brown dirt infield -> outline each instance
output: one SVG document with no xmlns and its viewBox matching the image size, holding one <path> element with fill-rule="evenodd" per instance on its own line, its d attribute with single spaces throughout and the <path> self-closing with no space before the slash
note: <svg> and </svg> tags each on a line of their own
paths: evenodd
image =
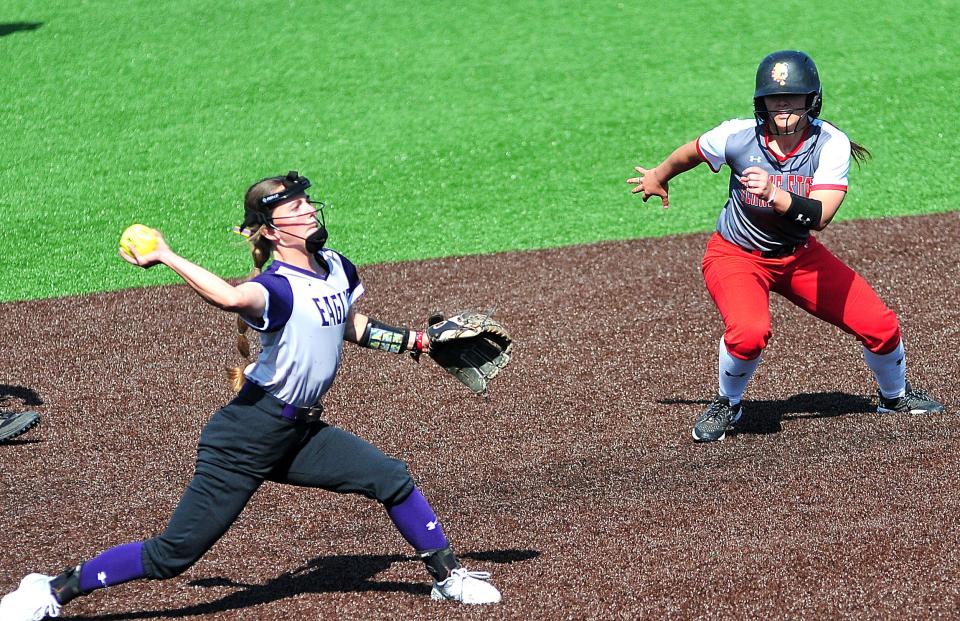
<svg viewBox="0 0 960 621">
<path fill-rule="evenodd" d="M 960 392 L 956 390 L 960 213 L 835 225 L 818 237 L 868 279 L 902 319 L 911 380 L 943 400 L 949 413 L 930 417 L 877 416 L 874 385 L 855 340 L 774 297 L 774 337 L 747 395 L 747 417 L 739 432 L 718 445 L 693 445 L 689 425 L 715 391 L 716 348 L 722 325 L 698 274 L 705 235 L 599 244 L 564 249 L 361 268 L 368 294 L 358 308 L 392 324 L 418 324 L 433 309 L 494 308 L 518 341 L 515 362 L 494 384 L 489 399 L 471 397 L 433 364 L 347 347 L 342 373 L 327 400 L 328 418 L 407 462 L 468 566 L 492 572 L 504 603 L 479 609 L 429 601 L 427 576 L 379 506 L 365 499 L 266 484 L 224 538 L 188 573 L 169 581 L 131 583 L 78 599 L 62 611 L 70 619 L 366 619 L 955 618 L 960 610 L 960 467 Z M 2 305 L 0 392 L 8 409 L 37 409 L 43 416 L 42 426 L 0 450 L 0 592 L 11 590 L 28 571 L 52 573 L 119 543 L 146 538 L 161 531 L 192 471 L 196 440 L 207 417 L 230 397 L 221 370 L 235 362 L 232 321 L 181 286 Z"/>
</svg>

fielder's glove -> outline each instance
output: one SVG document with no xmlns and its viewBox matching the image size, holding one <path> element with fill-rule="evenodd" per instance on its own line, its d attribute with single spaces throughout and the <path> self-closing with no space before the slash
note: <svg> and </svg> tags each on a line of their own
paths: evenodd
<svg viewBox="0 0 960 621">
<path fill-rule="evenodd" d="M 434 315 L 428 321 L 427 333 L 430 339 L 428 354 L 438 364 L 477 394 L 486 394 L 488 381 L 494 377 L 509 363 L 512 349 L 512 340 L 503 325 L 487 314 L 474 311 L 466 311 L 447 319 L 440 315 Z"/>
</svg>

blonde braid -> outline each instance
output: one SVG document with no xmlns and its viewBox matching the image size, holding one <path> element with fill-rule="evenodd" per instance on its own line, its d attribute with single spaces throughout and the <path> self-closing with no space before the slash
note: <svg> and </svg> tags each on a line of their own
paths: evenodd
<svg viewBox="0 0 960 621">
<path fill-rule="evenodd" d="M 237 340 L 237 349 L 246 364 L 226 369 L 231 386 L 235 392 L 239 392 L 244 384 L 245 378 L 243 372 L 250 358 L 251 348 L 248 338 L 246 334 L 249 328 L 248 324 L 238 314 L 236 319 L 238 335 Z M 250 280 L 260 274 L 263 266 L 271 256 L 273 243 L 261 236 L 260 226 L 250 233 L 248 240 L 251 245 L 251 251 L 254 267 L 246 280 Z"/>
</svg>

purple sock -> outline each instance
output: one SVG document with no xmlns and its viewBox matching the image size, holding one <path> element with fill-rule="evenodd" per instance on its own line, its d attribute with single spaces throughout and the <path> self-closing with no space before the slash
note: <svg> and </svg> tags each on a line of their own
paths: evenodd
<svg viewBox="0 0 960 621">
<path fill-rule="evenodd" d="M 84 593 L 146 577 L 142 559 L 143 542 L 137 542 L 120 545 L 105 551 L 94 558 L 82 564 L 80 571 L 80 590 Z"/>
<path fill-rule="evenodd" d="M 397 504 L 387 508 L 388 514 L 401 534 L 418 552 L 445 548 L 449 545 L 436 516 L 421 492 L 415 487 L 406 499 Z"/>
</svg>

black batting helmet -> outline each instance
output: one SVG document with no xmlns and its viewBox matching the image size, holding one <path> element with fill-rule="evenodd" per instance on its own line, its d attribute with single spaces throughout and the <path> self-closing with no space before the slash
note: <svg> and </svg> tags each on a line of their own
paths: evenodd
<svg viewBox="0 0 960 621">
<path fill-rule="evenodd" d="M 807 94 L 806 104 L 807 113 L 812 119 L 819 116 L 822 104 L 821 83 L 815 63 L 809 55 L 801 51 L 791 50 L 782 50 L 768 55 L 759 64 L 756 76 L 756 86 L 754 96 L 754 106 L 755 114 L 759 120 L 766 121 L 767 110 L 762 98 L 769 95 L 780 94 Z"/>
</svg>

